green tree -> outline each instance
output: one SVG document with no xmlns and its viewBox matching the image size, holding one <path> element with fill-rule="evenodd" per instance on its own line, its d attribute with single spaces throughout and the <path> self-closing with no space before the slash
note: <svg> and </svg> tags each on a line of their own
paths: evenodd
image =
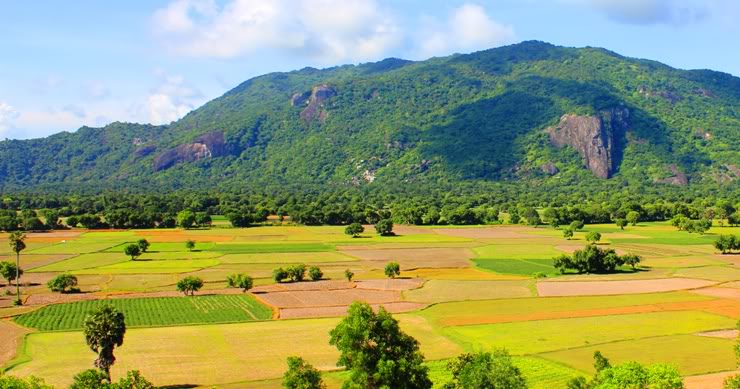
<svg viewBox="0 0 740 389">
<path fill-rule="evenodd" d="M 43 380 L 33 376 L 30 376 L 26 378 L 20 378 L 0 373 L 0 388 L 5 389 L 55 389 L 51 386 L 46 384 Z"/>
<path fill-rule="evenodd" d="M 572 228 L 575 232 L 584 228 L 584 222 L 580 220 L 575 220 L 570 223 L 570 228 Z"/>
<path fill-rule="evenodd" d="M 185 210 L 177 213 L 177 225 L 185 229 L 189 229 L 196 225 L 196 214 L 189 210 Z"/>
<path fill-rule="evenodd" d="M 392 278 L 392 279 L 397 277 L 400 276 L 401 271 L 400 266 L 397 262 L 391 262 L 387 263 L 384 269 L 384 273 L 387 277 Z"/>
<path fill-rule="evenodd" d="M 322 380 L 320 372 L 305 360 L 299 357 L 292 356 L 287 358 L 288 369 L 283 376 L 283 380 L 282 384 L 285 389 L 324 389 L 326 387 Z"/>
<path fill-rule="evenodd" d="M 622 218 L 619 218 L 615 219 L 615 223 L 622 231 L 628 225 L 628 221 L 626 219 Z"/>
<path fill-rule="evenodd" d="M 189 252 L 192 252 L 193 250 L 196 246 L 196 242 L 192 240 L 187 240 L 185 243 L 185 247 L 187 248 Z"/>
<path fill-rule="evenodd" d="M 500 349 L 490 353 L 462 354 L 452 361 L 448 363 L 448 370 L 452 371 L 453 381 L 449 383 L 444 388 L 455 389 L 470 389 L 487 388 L 494 389 L 498 388 L 515 389 L 523 389 L 527 388 L 526 382 L 520 370 L 514 365 L 510 355 L 505 349 Z"/>
<path fill-rule="evenodd" d="M 16 273 L 14 278 L 16 285 L 16 294 L 15 305 L 21 305 L 22 301 L 20 291 L 20 280 L 22 273 L 20 265 L 20 253 L 27 248 L 25 243 L 26 235 L 22 232 L 16 231 L 10 233 L 9 238 L 9 242 L 11 249 L 16 255 L 16 262 L 15 267 Z"/>
<path fill-rule="evenodd" d="M 272 275 L 273 279 L 276 283 L 280 283 L 287 279 L 289 276 L 287 271 L 281 267 L 282 268 L 278 268 L 274 269 Z"/>
<path fill-rule="evenodd" d="M 601 235 L 600 233 L 595 231 L 590 231 L 586 236 L 586 240 L 591 243 L 594 244 L 600 241 L 601 239 Z"/>
<path fill-rule="evenodd" d="M 740 375 L 734 375 L 726 378 L 723 383 L 723 389 L 740 389 Z"/>
<path fill-rule="evenodd" d="M 5 261 L 6 262 L 0 262 L 0 276 L 7 281 L 10 286 L 12 281 L 18 279 L 16 278 L 23 275 L 23 270 L 18 268 L 14 263 Z"/>
<path fill-rule="evenodd" d="M 600 372 L 605 369 L 611 368 L 611 365 L 609 359 L 604 356 L 603 356 L 601 352 L 597 350 L 598 351 L 595 351 L 593 355 L 594 363 L 594 367 L 597 373 Z"/>
<path fill-rule="evenodd" d="M 110 305 L 106 305 L 86 317 L 83 324 L 84 333 L 87 344 L 92 351 L 98 354 L 98 358 L 95 361 L 94 365 L 104 373 L 108 382 L 110 382 L 110 367 L 114 364 L 116 359 L 113 353 L 116 346 L 120 347 L 123 343 L 126 330 L 125 319 L 123 314 Z"/>
<path fill-rule="evenodd" d="M 522 215 L 526 221 L 527 225 L 536 227 L 541 224 L 541 221 L 540 216 L 536 209 L 532 208 L 533 207 L 528 207 L 523 211 Z"/>
<path fill-rule="evenodd" d="M 345 277 L 346 278 L 348 282 L 352 282 L 354 275 L 354 274 L 350 269 L 346 269 L 344 273 Z"/>
<path fill-rule="evenodd" d="M 636 211 L 631 211 L 627 213 L 626 217 L 626 221 L 630 223 L 632 226 L 636 226 L 639 222 L 641 217 L 640 213 Z"/>
<path fill-rule="evenodd" d="M 227 283 L 228 287 L 233 288 L 239 288 L 243 290 L 244 293 L 253 287 L 253 278 L 245 274 L 232 274 L 227 277 Z"/>
<path fill-rule="evenodd" d="M 77 374 L 73 377 L 73 381 L 69 388 L 70 389 L 111 389 L 110 378 L 104 371 L 97 369 L 88 369 Z"/>
<path fill-rule="evenodd" d="M 345 234 L 348 235 L 352 236 L 354 238 L 358 237 L 358 236 L 364 232 L 364 227 L 359 223 L 353 223 L 351 224 L 345 228 Z"/>
<path fill-rule="evenodd" d="M 721 235 L 714 243 L 714 247 L 719 250 L 720 250 L 723 255 L 736 250 L 740 250 L 740 237 L 733 235 Z"/>
<path fill-rule="evenodd" d="M 145 239 L 141 239 L 139 240 L 138 240 L 137 244 L 141 252 L 142 253 L 146 253 L 150 246 L 150 243 Z"/>
<path fill-rule="evenodd" d="M 633 254 L 626 254 L 621 257 L 621 260 L 625 263 L 623 264 L 631 266 L 634 271 L 641 261 L 642 258 L 640 256 Z"/>
<path fill-rule="evenodd" d="M 134 260 L 141 255 L 141 250 L 139 245 L 135 244 L 129 244 L 124 248 L 124 252 L 127 256 L 131 257 L 131 260 Z"/>
<path fill-rule="evenodd" d="M 306 265 L 302 264 L 298 264 L 292 266 L 287 269 L 288 278 L 290 278 L 294 282 L 301 282 L 305 279 L 305 275 L 307 270 Z"/>
<path fill-rule="evenodd" d="M 113 389 L 155 389 L 156 387 L 149 381 L 144 377 L 141 374 L 138 370 L 134 370 L 127 372 L 126 377 L 121 378 L 117 384 L 115 385 Z"/>
<path fill-rule="evenodd" d="M 319 267 L 309 267 L 308 274 L 312 281 L 317 281 L 322 279 L 323 275 L 323 273 Z"/>
<path fill-rule="evenodd" d="M 177 282 L 176 286 L 176 290 L 183 293 L 187 296 L 188 294 L 194 297 L 194 293 L 202 288 L 204 284 L 202 279 L 198 277 L 194 276 L 188 276 Z"/>
<path fill-rule="evenodd" d="M 204 212 L 200 212 L 195 214 L 195 222 L 198 226 L 202 227 L 206 227 L 210 228 L 212 224 L 212 218 L 208 213 Z"/>
<path fill-rule="evenodd" d="M 571 240 L 574 235 L 574 231 L 573 228 L 569 227 L 563 229 L 563 235 L 567 240 Z"/>
<path fill-rule="evenodd" d="M 382 306 L 376 314 L 367 303 L 355 302 L 349 308 L 348 313 L 330 333 L 330 344 L 337 347 L 340 355 L 337 365 L 347 368 L 349 376 L 342 386 L 343 389 L 366 388 L 426 389 L 433 387 L 428 375 L 428 369 L 424 364 L 424 359 L 419 349 L 419 343 L 401 330 L 398 322 Z"/>
<path fill-rule="evenodd" d="M 382 236 L 390 236 L 394 235 L 393 230 L 393 223 L 391 219 L 381 219 L 383 220 L 379 220 L 375 225 L 376 233 Z"/>
<path fill-rule="evenodd" d="M 77 277 L 71 274 L 65 274 L 60 274 L 55 277 L 51 280 L 47 282 L 47 287 L 53 292 L 66 293 L 66 292 L 74 290 L 78 283 Z"/>
</svg>

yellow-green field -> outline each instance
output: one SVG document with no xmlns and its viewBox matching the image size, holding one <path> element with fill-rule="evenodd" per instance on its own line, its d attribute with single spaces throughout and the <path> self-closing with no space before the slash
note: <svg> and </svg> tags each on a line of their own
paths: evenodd
<svg viewBox="0 0 740 389">
<path fill-rule="evenodd" d="M 28 327 L 29 335 L 0 334 L 0 365 L 9 375 L 37 375 L 60 387 L 68 385 L 74 374 L 91 366 L 95 358 L 78 329 L 86 311 L 110 300 L 128 315 L 129 326 L 124 343 L 115 353 L 114 378 L 136 368 L 157 385 L 233 388 L 278 388 L 288 355 L 300 355 L 323 371 L 329 388 L 338 388 L 346 375 L 336 366 L 337 350 L 328 344 L 330 330 L 336 325 L 351 297 L 390 308 L 405 331 L 419 341 L 437 388 L 450 379 L 445 362 L 463 352 L 508 348 L 532 388 L 560 388 L 572 377 L 593 375 L 592 352 L 599 350 L 614 362 L 671 363 L 677 365 L 685 376 L 735 370 L 734 340 L 696 335 L 708 331 L 732 329 L 740 315 L 740 293 L 732 294 L 740 281 L 737 256 L 718 254 L 711 245 L 719 232 L 740 234 L 740 228 L 716 227 L 703 236 L 677 231 L 666 223 L 643 223 L 621 229 L 612 225 L 587 226 L 571 240 L 563 239 L 561 230 L 515 226 L 435 227 L 398 227 L 397 237 L 378 237 L 370 227 L 359 239 L 344 235 L 344 227 L 266 226 L 236 230 L 218 222 L 212 229 L 111 231 L 72 230 L 62 235 L 30 234 L 20 262 L 26 272 L 22 289 L 27 307 L 12 308 L 12 296 L 0 296 L 0 321 Z M 639 271 L 607 275 L 559 275 L 552 266 L 552 258 L 584 246 L 586 232 L 597 231 L 602 234 L 601 246 L 644 257 Z M 616 288 L 612 281 L 640 280 L 645 285 L 659 284 L 667 279 L 704 280 L 707 286 L 696 290 L 670 289 L 661 293 L 646 293 Z M 271 278 L 272 269 L 300 264 L 320 267 L 324 273 L 323 281 L 275 285 Z M 82 294 L 51 294 L 44 285 L 54 275 L 66 272 L 77 275 Z M 206 284 L 196 297 L 186 297 L 175 291 L 175 282 L 188 275 L 201 277 Z M 256 289 L 247 293 L 226 289 L 226 276 L 244 272 L 255 278 Z M 574 297 L 544 297 L 537 294 L 539 282 L 556 282 L 567 287 Z M 123 253 L 124 247 L 144 237 L 152 243 L 149 251 L 133 261 Z M 402 265 L 401 279 L 384 281 L 383 266 L 393 260 Z M 577 281 L 597 281 L 602 295 L 581 295 Z M 346 282 L 344 271 L 352 270 L 358 283 Z M 13 259 L 3 243 L 0 255 L 3 261 Z M 184 247 L 188 239 L 197 241 L 193 252 Z"/>
</svg>

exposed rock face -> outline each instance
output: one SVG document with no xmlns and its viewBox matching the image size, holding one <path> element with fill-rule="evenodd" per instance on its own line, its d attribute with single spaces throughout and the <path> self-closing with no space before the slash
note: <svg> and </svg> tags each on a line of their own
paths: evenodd
<svg viewBox="0 0 740 389">
<path fill-rule="evenodd" d="M 548 162 L 541 165 L 540 168 L 541 171 L 546 174 L 552 176 L 558 173 L 559 173 L 559 169 L 551 162 Z"/>
<path fill-rule="evenodd" d="M 171 149 L 166 150 L 154 159 L 154 171 L 160 171 L 170 168 L 180 163 L 193 162 L 203 159 L 221 156 L 227 154 L 227 149 L 223 132 L 217 131 L 205 134 L 197 138 L 191 143 L 183 144 Z"/>
<path fill-rule="evenodd" d="M 659 183 L 674 185 L 679 186 L 684 186 L 688 185 L 688 177 L 684 173 L 680 171 L 676 165 L 669 165 L 668 168 L 671 172 L 672 176 L 662 179 L 655 181 Z"/>
<path fill-rule="evenodd" d="M 321 85 L 313 88 L 309 98 L 307 107 L 301 112 L 300 117 L 308 122 L 310 122 L 317 118 L 323 120 L 326 115 L 325 111 L 323 110 L 325 101 L 337 95 L 335 89 L 327 85 Z"/>
<path fill-rule="evenodd" d="M 585 166 L 591 170 L 599 178 L 609 178 L 613 172 L 614 156 L 615 151 L 614 140 L 616 134 L 627 130 L 628 126 L 629 110 L 622 108 L 602 112 L 599 116 L 592 116 L 564 115 L 557 126 L 546 129 L 549 135 L 551 143 L 556 147 L 561 148 L 567 146 L 573 147 L 583 158 Z"/>
<path fill-rule="evenodd" d="M 291 101 L 291 106 L 295 107 L 297 106 L 301 106 L 305 105 L 308 101 L 311 95 L 311 92 L 307 92 L 303 93 L 297 93 L 292 96 Z"/>
<path fill-rule="evenodd" d="M 147 146 L 142 146 L 136 149 L 134 153 L 137 158 L 141 158 L 151 154 L 156 151 L 157 147 L 154 145 L 145 145 Z"/>
</svg>

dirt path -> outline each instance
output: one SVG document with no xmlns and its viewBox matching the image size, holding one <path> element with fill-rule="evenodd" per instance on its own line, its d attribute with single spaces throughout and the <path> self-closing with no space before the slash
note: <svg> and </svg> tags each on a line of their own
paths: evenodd
<svg viewBox="0 0 740 389">
<path fill-rule="evenodd" d="M 30 333 L 31 331 L 16 325 L 8 320 L 0 320 L 0 367 L 14 358 L 15 358 L 18 348 L 22 341 L 25 334 Z"/>
<path fill-rule="evenodd" d="M 722 388 L 724 380 L 728 377 L 736 374 L 740 374 L 740 371 L 732 371 L 728 372 L 724 372 L 692 376 L 684 377 L 685 389 L 715 389 Z"/>
</svg>

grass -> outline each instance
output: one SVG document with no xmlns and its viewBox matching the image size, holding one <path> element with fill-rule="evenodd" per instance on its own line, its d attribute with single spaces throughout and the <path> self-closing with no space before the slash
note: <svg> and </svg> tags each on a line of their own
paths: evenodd
<svg viewBox="0 0 740 389">
<path fill-rule="evenodd" d="M 185 259 L 181 260 L 140 260 L 123 262 L 111 265 L 76 271 L 75 274 L 150 274 L 173 273 L 184 273 L 191 272 L 206 268 L 215 266 L 219 264 L 218 259 L 198 259 L 188 260 Z"/>
<path fill-rule="evenodd" d="M 512 354 L 522 355 L 553 351 L 630 339 L 636 339 L 663 335 L 686 334 L 716 329 L 732 328 L 736 322 L 725 317 L 702 312 L 682 311 L 680 312 L 663 312 L 562 319 L 451 327 L 446 327 L 443 332 L 468 350 L 485 350 L 497 347 L 507 348 Z"/>
<path fill-rule="evenodd" d="M 33 269 L 32 272 L 59 272 L 74 271 L 112 265 L 128 261 L 131 259 L 122 253 L 91 253 L 87 254 L 83 254 L 66 260 Z"/>
<path fill-rule="evenodd" d="M 554 267 L 552 259 L 531 259 L 527 260 L 519 259 L 473 259 L 473 261 L 479 268 L 503 274 L 522 275 L 531 275 L 534 273 L 541 272 L 550 275 L 554 275 L 558 273 Z"/>
<path fill-rule="evenodd" d="M 529 281 L 461 281 L 439 280 L 431 280 L 426 282 L 422 288 L 404 292 L 404 296 L 407 300 L 432 303 L 451 301 L 503 299 L 522 297 L 533 297 L 532 291 L 529 287 Z"/>
<path fill-rule="evenodd" d="M 498 244 L 474 248 L 473 250 L 477 257 L 473 262 L 480 268 L 498 273 L 520 275 L 532 275 L 533 273 L 540 272 L 548 274 L 557 274 L 556 270 L 552 265 L 552 258 L 553 258 L 563 253 L 555 249 L 552 245 L 534 244 Z"/>
<path fill-rule="evenodd" d="M 675 272 L 675 276 L 705 279 L 715 281 L 734 281 L 740 279 L 740 269 L 730 266 L 708 266 L 706 267 L 701 267 L 680 269 Z"/>
<path fill-rule="evenodd" d="M 587 310 L 626 307 L 653 304 L 698 301 L 707 301 L 713 298 L 686 292 L 670 292 L 664 293 L 612 296 L 606 297 L 600 296 L 559 297 L 545 298 L 525 298 L 501 300 L 470 301 L 436 304 L 422 311 L 422 315 L 428 318 L 437 325 L 445 326 L 484 322 L 501 317 L 511 317 L 522 316 L 534 313 L 581 311 Z"/>
<path fill-rule="evenodd" d="M 252 264 L 259 263 L 270 264 L 325 263 L 347 262 L 358 261 L 358 259 L 341 253 L 332 251 L 332 252 L 289 253 L 251 254 L 229 254 L 219 258 L 220 262 L 224 264 Z"/>
<path fill-rule="evenodd" d="M 335 251 L 336 247 L 332 245 L 324 243 L 216 243 L 210 250 L 226 253 L 293 253 L 316 252 Z"/>
<path fill-rule="evenodd" d="M 286 368 L 286 357 L 293 355 L 301 355 L 320 370 L 336 369 L 338 354 L 335 348 L 329 345 L 329 332 L 337 323 L 337 319 L 313 319 L 212 325 L 148 328 L 132 328 L 127 331 L 123 346 L 115 350 L 116 362 L 112 369 L 114 381 L 130 370 L 138 370 L 157 385 L 200 385 L 209 386 L 224 383 L 272 379 L 282 376 Z M 86 345 L 82 332 L 46 332 L 30 334 L 27 338 L 21 354 L 17 360 L 9 365 L 9 374 L 21 376 L 32 375 L 44 377 L 47 382 L 58 387 L 68 387 L 74 374 L 91 367 L 95 355 Z"/>
<path fill-rule="evenodd" d="M 152 242 L 148 250 L 149 253 L 174 252 L 184 252 L 188 251 L 183 242 Z M 216 244 L 212 242 L 196 242 L 196 250 L 202 251 L 203 250 L 211 250 Z M 113 247 L 106 250 L 112 252 L 123 252 L 126 246 L 137 243 L 135 241 L 131 241 Z"/>
<path fill-rule="evenodd" d="M 636 340 L 632 340 L 579 348 L 544 354 L 542 356 L 548 359 L 569 365 L 592 374 L 594 372 L 592 356 L 595 351 L 600 351 L 614 364 L 622 363 L 628 361 L 636 361 L 647 364 L 660 363 L 671 363 L 677 365 L 683 375 L 701 374 L 720 371 L 734 370 L 736 366 L 735 357 L 733 349 L 734 341 L 726 339 L 704 337 L 693 335 L 674 335 Z"/>
<path fill-rule="evenodd" d="M 127 327 L 142 327 L 241 322 L 271 319 L 272 310 L 258 301 L 252 295 L 215 295 L 188 297 L 132 298 L 84 301 L 50 305 L 15 318 L 16 322 L 24 326 L 42 331 L 59 331 L 80 330 L 87 314 L 105 305 L 112 305 L 125 314 Z"/>
</svg>

